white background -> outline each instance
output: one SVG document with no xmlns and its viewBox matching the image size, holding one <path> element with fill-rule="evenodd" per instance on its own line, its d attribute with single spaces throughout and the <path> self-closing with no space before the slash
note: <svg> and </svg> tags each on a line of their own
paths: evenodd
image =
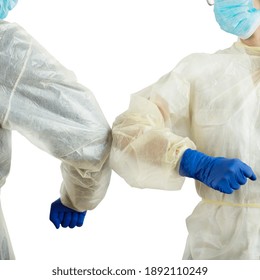
<svg viewBox="0 0 260 280">
<path fill-rule="evenodd" d="M 2 188 L 1 197 L 4 213 L 16 256 L 17 261 L 0 263 L 0 267 L 6 276 L 0 280 L 30 277 L 37 279 L 52 279 L 50 270 L 58 266 L 66 268 L 75 266 L 79 268 L 85 267 L 143 268 L 147 266 L 163 266 L 184 265 L 181 260 L 187 236 L 185 221 L 199 200 L 192 180 L 186 180 L 182 190 L 174 192 L 135 189 L 130 187 L 119 177 L 113 173 L 106 197 L 96 209 L 87 213 L 85 223 L 82 228 L 56 230 L 48 219 L 50 204 L 59 197 L 61 178 L 58 161 L 36 148 L 24 138 L 13 132 L 13 148 L 12 169 L 6 185 Z M 118 115 L 127 109 L 130 95 L 156 81 L 163 75 L 170 71 L 185 56 L 195 52 L 212 52 L 228 47 L 238 39 L 221 31 L 214 18 L 213 8 L 208 6 L 205 0 L 72 0 L 20 0 L 17 6 L 9 15 L 6 20 L 19 23 L 65 66 L 75 72 L 79 81 L 90 89 L 96 97 L 110 125 Z M 222 273 L 221 268 L 215 271 Z M 229 272 L 234 276 L 234 270 Z"/>
</svg>

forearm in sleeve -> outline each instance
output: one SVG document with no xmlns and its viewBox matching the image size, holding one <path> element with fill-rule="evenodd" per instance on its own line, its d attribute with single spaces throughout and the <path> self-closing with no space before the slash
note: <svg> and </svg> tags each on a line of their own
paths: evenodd
<svg viewBox="0 0 260 280">
<path fill-rule="evenodd" d="M 108 165 L 108 161 L 111 143 L 111 130 L 93 94 L 86 88 L 78 83 L 73 73 L 64 67 L 19 26 L 12 25 L 1 40 L 7 41 L 4 52 L 9 53 L 13 52 L 13 56 L 3 56 L 6 67 L 5 77 L 14 77 L 13 72 L 17 73 L 15 80 L 7 79 L 5 93 L 7 97 L 7 109 L 3 118 L 3 128 L 17 131 L 39 148 L 62 161 L 61 167 L 63 178 L 61 193 L 61 198 L 66 206 L 80 211 L 92 209 L 100 202 L 105 195 L 110 178 L 110 169 Z M 19 64 L 19 68 L 14 67 Z"/>
<path fill-rule="evenodd" d="M 110 160 L 112 168 L 132 186 L 140 188 L 154 188 L 170 190 L 176 190 L 181 188 L 184 178 L 179 175 L 178 168 L 179 160 L 186 149 L 195 146 L 189 138 L 176 135 L 166 124 L 165 114 L 162 112 L 167 112 L 167 108 L 164 109 L 153 102 L 139 95 L 133 95 L 128 111 L 119 116 L 114 123 L 112 132 L 113 140 Z"/>
</svg>

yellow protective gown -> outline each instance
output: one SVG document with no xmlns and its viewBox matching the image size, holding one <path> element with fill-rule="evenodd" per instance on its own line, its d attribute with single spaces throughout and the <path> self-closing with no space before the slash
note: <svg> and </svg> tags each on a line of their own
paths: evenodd
<svg viewBox="0 0 260 280">
<path fill-rule="evenodd" d="M 181 61 L 173 71 L 162 77 L 159 81 L 136 94 L 132 95 L 129 109 L 115 120 L 112 131 L 113 137 L 111 156 L 111 167 L 133 187 L 146 188 L 155 188 L 167 190 L 179 190 L 182 186 L 185 179 L 178 174 L 180 160 L 183 153 L 187 148 L 196 149 L 209 155 L 240 159 L 250 165 L 259 179 L 255 182 L 249 181 L 237 191 L 230 195 L 221 193 L 196 180 L 197 193 L 202 199 L 193 212 L 187 219 L 188 237 L 183 259 L 260 259 L 260 108 L 260 48 L 248 47 L 237 41 L 231 48 L 219 51 L 214 54 L 192 54 Z"/>
<path fill-rule="evenodd" d="M 111 143 L 111 130 L 92 93 L 86 88 L 78 83 L 74 74 L 66 69 L 18 25 L 0 21 L 0 144 L 0 187 L 3 186 L 9 172 L 11 160 L 11 131 L 14 130 L 19 132 L 40 149 L 61 160 L 61 168 L 63 179 L 61 190 L 61 200 L 66 206 L 79 211 L 89 210 L 95 208 L 105 195 L 109 183 L 111 172 L 108 162 Z M 4 218 L 0 206 L 0 259 L 13 259 L 14 255 L 5 224 Z"/>
</svg>

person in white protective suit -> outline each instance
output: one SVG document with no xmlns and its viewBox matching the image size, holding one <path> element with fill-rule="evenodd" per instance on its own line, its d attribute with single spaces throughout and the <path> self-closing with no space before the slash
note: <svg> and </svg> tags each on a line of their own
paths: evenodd
<svg viewBox="0 0 260 280">
<path fill-rule="evenodd" d="M 194 178 L 198 195 L 202 198 L 187 220 L 188 237 L 183 259 L 223 259 L 260 259 L 260 91 L 260 10 L 260 2 L 256 0 L 214 0 L 214 10 L 216 19 L 222 29 L 238 36 L 239 40 L 230 47 L 212 54 L 192 54 L 185 58 L 168 74 L 164 76 L 156 83 L 132 95 L 129 109 L 116 118 L 112 130 L 113 141 L 110 158 L 111 166 L 130 186 L 141 188 L 155 188 L 167 190 L 180 190 L 186 177 Z"/>
<path fill-rule="evenodd" d="M 111 141 L 111 130 L 93 94 L 86 88 L 78 83 L 74 74 L 64 67 L 41 46 L 19 25 L 0 20 L 0 165 L 0 188 L 4 185 L 9 172 L 11 160 L 11 130 L 17 131 L 39 148 L 62 161 L 61 168 L 63 179 L 60 199 L 51 204 L 50 219 L 57 229 L 59 226 L 72 228 L 82 225 L 87 210 L 95 208 L 104 197 L 110 180 L 111 170 L 108 163 Z M 2 211 L 0 206 L 0 260 L 15 259 Z M 0 0 L 0 16 L 2 20 L 18 1 L 4 1 Z"/>
</svg>

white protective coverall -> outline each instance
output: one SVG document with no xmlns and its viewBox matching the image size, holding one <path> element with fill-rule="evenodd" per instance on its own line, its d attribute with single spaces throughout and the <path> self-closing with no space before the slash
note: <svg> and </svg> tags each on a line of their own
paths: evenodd
<svg viewBox="0 0 260 280">
<path fill-rule="evenodd" d="M 113 137 L 112 149 L 110 159 L 112 168 L 132 186 L 140 188 L 155 188 L 167 190 L 178 190 L 183 186 L 184 178 L 179 175 L 179 165 L 183 152 L 188 148 L 196 149 L 208 155 L 240 159 L 249 165 L 260 180 L 260 48 L 244 46 L 239 40 L 230 48 L 211 54 L 192 54 L 181 61 L 173 71 L 163 77 L 156 83 L 131 96 L 130 108 L 115 120 L 112 131 Z M 193 212 L 187 219 L 188 237 L 183 259 L 260 259 L 260 185 L 258 180 L 249 182 L 230 195 L 219 192 L 196 180 L 197 193 L 202 199 Z"/>
<path fill-rule="evenodd" d="M 17 131 L 39 148 L 62 161 L 61 168 L 63 179 L 61 190 L 61 200 L 64 205 L 77 211 L 89 210 L 95 208 L 105 195 L 110 180 L 111 170 L 108 164 L 108 160 L 111 143 L 111 130 L 96 100 L 90 91 L 78 83 L 74 74 L 66 69 L 18 25 L 0 21 L 0 141 L 0 187 L 3 186 L 9 172 L 11 160 L 11 130 Z M 14 257 L 1 208 L 0 209 L 0 259 L 13 259 Z"/>
</svg>

